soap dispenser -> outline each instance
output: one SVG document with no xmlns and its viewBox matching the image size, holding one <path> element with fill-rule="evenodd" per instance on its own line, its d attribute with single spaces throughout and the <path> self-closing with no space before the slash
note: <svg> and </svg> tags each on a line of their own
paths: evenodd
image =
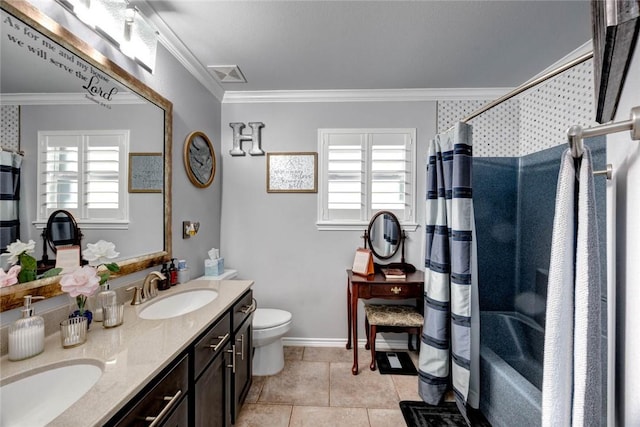
<svg viewBox="0 0 640 427">
<path fill-rule="evenodd" d="M 167 263 L 165 262 L 162 267 L 160 271 L 160 272 L 164 277 L 164 279 L 158 281 L 158 289 L 161 290 L 165 290 L 169 289 L 171 285 L 170 283 L 170 279 L 168 271 Z"/>
<path fill-rule="evenodd" d="M 171 258 L 171 263 L 168 270 L 169 274 L 169 278 L 170 284 L 171 286 L 175 286 L 178 282 L 177 277 L 177 269 L 174 262 L 177 258 Z"/>
<path fill-rule="evenodd" d="M 8 358 L 13 361 L 22 360 L 39 354 L 44 351 L 45 332 L 44 319 L 40 316 L 35 316 L 33 307 L 31 305 L 33 300 L 44 299 L 44 297 L 28 295 L 24 297 L 24 307 L 21 311 L 22 317 L 9 326 L 8 335 Z"/>
</svg>

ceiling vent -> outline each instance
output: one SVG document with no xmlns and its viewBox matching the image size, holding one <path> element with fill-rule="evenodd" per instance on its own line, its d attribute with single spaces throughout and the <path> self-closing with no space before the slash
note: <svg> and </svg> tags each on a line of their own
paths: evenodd
<svg viewBox="0 0 640 427">
<path fill-rule="evenodd" d="M 230 65 L 228 66 L 209 66 L 207 67 L 210 71 L 216 78 L 219 82 L 224 83 L 247 83 L 246 79 L 241 71 L 237 65 Z"/>
</svg>

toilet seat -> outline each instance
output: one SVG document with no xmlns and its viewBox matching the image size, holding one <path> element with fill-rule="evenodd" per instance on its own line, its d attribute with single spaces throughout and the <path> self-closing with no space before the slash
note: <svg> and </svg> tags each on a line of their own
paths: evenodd
<svg viewBox="0 0 640 427">
<path fill-rule="evenodd" d="M 259 330 L 271 328 L 283 325 L 290 322 L 292 318 L 292 314 L 284 310 L 265 308 L 258 308 L 254 313 L 252 324 L 254 330 Z"/>
</svg>

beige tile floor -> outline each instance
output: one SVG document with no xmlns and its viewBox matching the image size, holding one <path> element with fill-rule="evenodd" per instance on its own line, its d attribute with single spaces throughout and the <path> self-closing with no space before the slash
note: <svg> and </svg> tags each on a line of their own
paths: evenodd
<svg viewBox="0 0 640 427">
<path fill-rule="evenodd" d="M 342 427 L 394 427 L 406 426 L 398 404 L 402 400 L 421 400 L 417 393 L 418 376 L 382 375 L 377 371 L 369 371 L 370 353 L 362 349 L 358 350 L 360 374 L 354 377 L 351 372 L 353 358 L 352 351 L 343 348 L 285 347 L 285 366 L 282 372 L 272 376 L 255 377 L 242 409 L 236 426 L 247 427 Z M 413 361 L 417 366 L 417 353 L 410 352 Z"/>
</svg>

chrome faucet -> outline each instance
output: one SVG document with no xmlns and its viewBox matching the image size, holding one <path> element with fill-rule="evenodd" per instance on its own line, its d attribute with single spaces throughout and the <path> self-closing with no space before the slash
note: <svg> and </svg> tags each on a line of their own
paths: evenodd
<svg viewBox="0 0 640 427">
<path fill-rule="evenodd" d="M 143 301 L 152 299 L 158 295 L 157 280 L 166 280 L 165 276 L 161 273 L 157 271 L 152 271 L 145 277 L 142 288 L 142 299 Z"/>
</svg>

